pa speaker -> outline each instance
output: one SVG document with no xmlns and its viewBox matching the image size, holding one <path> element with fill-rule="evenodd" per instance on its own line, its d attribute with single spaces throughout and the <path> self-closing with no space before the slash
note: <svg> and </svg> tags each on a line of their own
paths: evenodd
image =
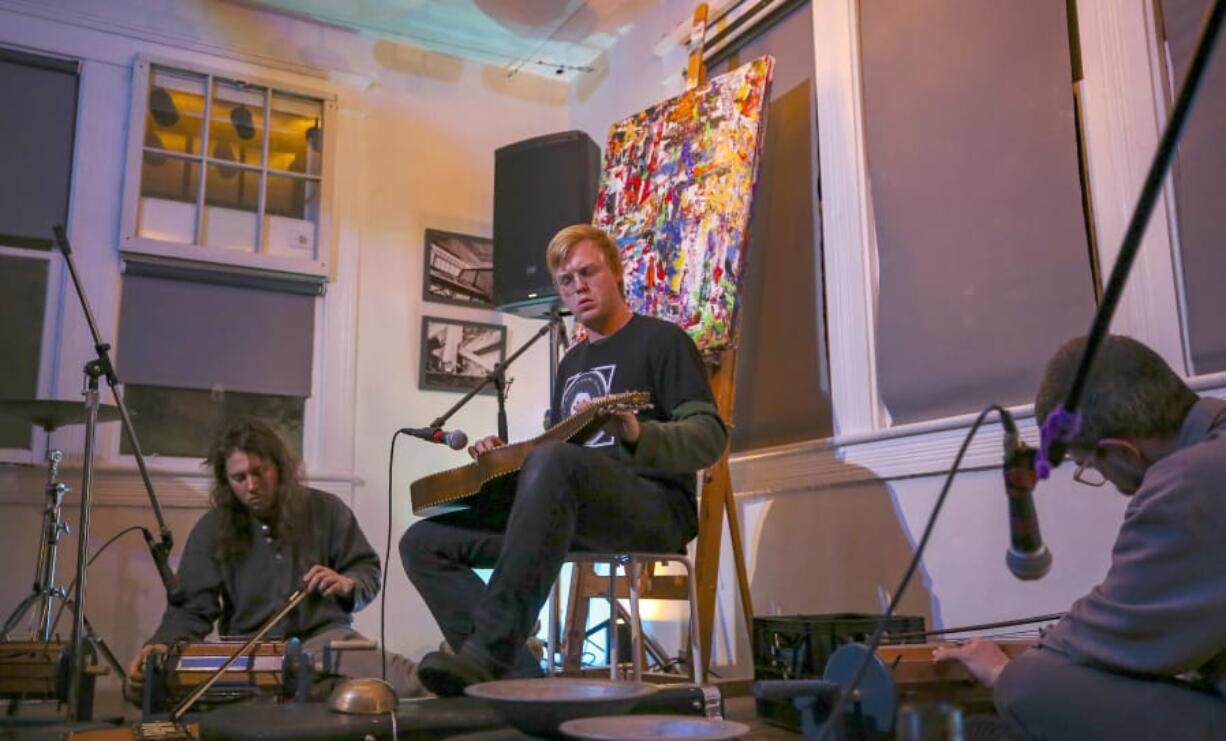
<svg viewBox="0 0 1226 741">
<path fill-rule="evenodd" d="M 584 131 L 571 131 L 534 138 L 502 147 L 495 151 L 494 234 L 494 300 L 499 309 L 530 316 L 545 316 L 557 297 L 545 260 L 545 250 L 551 238 L 562 228 L 577 223 L 591 223 L 600 170 L 600 149 Z"/>
</svg>

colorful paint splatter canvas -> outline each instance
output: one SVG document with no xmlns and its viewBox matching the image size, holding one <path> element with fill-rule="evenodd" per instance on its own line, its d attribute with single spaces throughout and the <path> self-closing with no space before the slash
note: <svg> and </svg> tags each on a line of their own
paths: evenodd
<svg viewBox="0 0 1226 741">
<path fill-rule="evenodd" d="M 734 346 L 739 285 L 748 239 L 749 216 L 765 122 L 765 107 L 775 60 L 766 55 L 610 127 L 594 221 L 615 239 L 622 251 L 627 299 L 634 311 L 668 320 L 685 328 L 706 355 Z"/>
</svg>

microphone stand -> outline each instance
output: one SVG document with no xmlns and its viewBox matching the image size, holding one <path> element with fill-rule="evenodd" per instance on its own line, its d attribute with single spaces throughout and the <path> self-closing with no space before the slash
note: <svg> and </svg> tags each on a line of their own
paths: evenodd
<svg viewBox="0 0 1226 741">
<path fill-rule="evenodd" d="M 498 435 L 505 442 L 509 436 L 505 406 L 507 382 L 504 371 L 532 345 L 547 334 L 551 336 L 551 348 L 549 376 L 551 401 L 554 397 L 557 361 L 556 356 L 559 333 L 559 328 L 562 322 L 559 306 L 555 303 L 550 311 L 547 323 L 505 360 L 496 364 L 482 379 L 479 384 L 468 392 L 448 410 L 430 423 L 430 428 L 441 429 L 454 414 L 487 386 L 493 382 L 497 393 L 498 414 L 497 419 Z"/>
<path fill-rule="evenodd" d="M 1166 126 L 1163 132 L 1133 213 L 1126 230 L 1119 253 L 1083 349 L 1074 379 L 1063 404 L 1048 415 L 1042 426 L 1041 448 L 1035 465 L 1039 478 L 1046 479 L 1052 470 L 1062 462 L 1067 442 L 1075 435 L 1081 420 L 1076 412 L 1097 351 L 1106 335 L 1154 207 L 1159 196 L 1202 81 L 1226 15 L 1226 0 L 1213 0 L 1213 4 L 1204 17 L 1196 47 Z"/>
<path fill-rule="evenodd" d="M 94 452 L 99 398 L 99 378 L 105 376 L 120 414 L 123 430 L 131 447 L 158 526 L 161 542 L 155 547 L 167 556 L 173 545 L 173 537 L 166 523 L 152 484 L 128 411 L 118 387 L 120 383 L 109 356 L 110 345 L 103 342 L 72 256 L 72 249 L 63 225 L 53 227 L 57 247 L 62 253 L 89 327 L 97 357 L 84 365 L 87 413 L 78 537 L 75 592 L 72 600 L 76 606 L 71 645 L 73 663 L 69 692 L 69 715 L 74 720 L 83 720 L 80 694 L 85 662 L 83 647 L 86 632 L 85 616 L 86 567 L 88 558 L 89 524 L 92 494 Z"/>
</svg>

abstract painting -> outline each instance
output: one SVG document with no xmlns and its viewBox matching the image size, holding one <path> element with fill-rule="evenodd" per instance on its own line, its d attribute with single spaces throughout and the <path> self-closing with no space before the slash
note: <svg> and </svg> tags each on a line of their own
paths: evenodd
<svg viewBox="0 0 1226 741">
<path fill-rule="evenodd" d="M 734 346 L 741 269 L 745 263 L 749 216 L 765 122 L 765 107 L 775 60 L 766 55 L 612 126 L 605 152 L 605 162 L 593 221 L 615 239 L 623 257 L 627 301 L 636 312 L 671 321 L 686 329 L 704 354 L 710 355 Z"/>
</svg>

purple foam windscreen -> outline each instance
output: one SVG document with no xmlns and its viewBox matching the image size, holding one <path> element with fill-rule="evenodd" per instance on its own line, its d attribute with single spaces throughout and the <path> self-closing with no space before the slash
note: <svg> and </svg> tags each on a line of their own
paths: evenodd
<svg viewBox="0 0 1226 741">
<path fill-rule="evenodd" d="M 1067 411 L 1061 404 L 1053 410 L 1044 421 L 1041 428 L 1040 447 L 1035 469 L 1039 479 L 1047 479 L 1063 457 L 1066 444 L 1080 430 L 1081 418 L 1080 413 Z"/>
</svg>

